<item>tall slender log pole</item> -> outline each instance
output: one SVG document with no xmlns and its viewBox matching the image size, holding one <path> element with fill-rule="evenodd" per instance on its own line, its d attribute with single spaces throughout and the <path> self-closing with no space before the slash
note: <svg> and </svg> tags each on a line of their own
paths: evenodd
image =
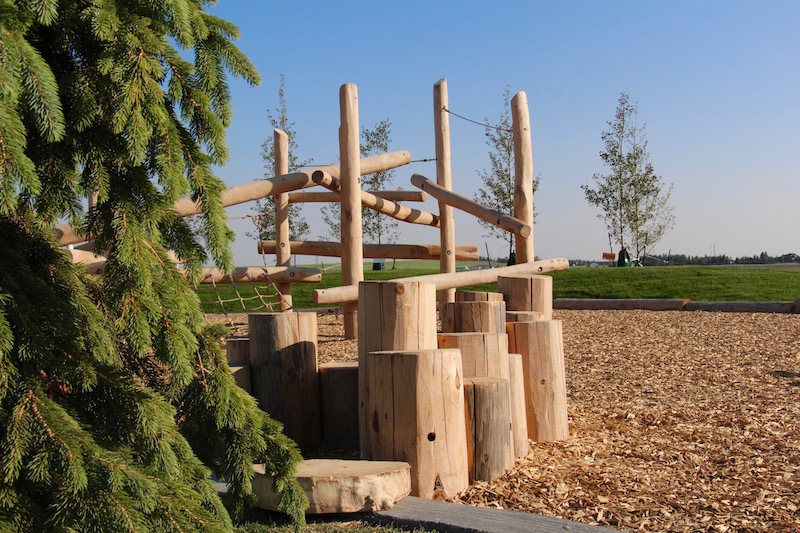
<svg viewBox="0 0 800 533">
<path fill-rule="evenodd" d="M 275 210 L 275 232 L 277 244 L 276 253 L 276 265 L 289 267 L 291 262 L 291 251 L 289 217 L 289 207 L 288 192 L 283 192 L 276 195 L 273 199 Z M 274 129 L 274 167 L 275 175 L 283 175 L 289 173 L 289 158 L 288 135 L 280 129 Z M 281 296 L 279 305 L 281 311 L 289 311 L 292 307 L 291 283 L 277 283 L 277 288 Z"/>
<path fill-rule="evenodd" d="M 362 227 L 360 173 L 360 139 L 357 86 L 348 82 L 340 87 L 340 123 L 339 136 L 341 177 L 341 210 L 342 282 L 346 285 L 356 285 L 363 280 L 363 242 Z M 344 326 L 346 339 L 357 339 L 357 325 L 356 316 L 358 306 L 357 302 L 349 302 L 344 304 Z"/>
<path fill-rule="evenodd" d="M 434 122 L 437 183 L 445 189 L 452 190 L 451 151 L 450 145 L 449 116 L 447 110 L 449 105 L 447 83 L 446 79 L 442 79 L 434 84 Z M 440 257 L 440 273 L 454 273 L 456 269 L 455 255 L 454 248 L 456 243 L 453 213 L 453 208 L 449 205 L 439 201 L 440 230 L 442 253 Z M 440 291 L 439 302 L 440 308 L 443 309 L 446 303 L 455 301 L 455 288 L 451 288 Z"/>
<path fill-rule="evenodd" d="M 534 222 L 533 175 L 533 162 L 530 119 L 526 92 L 520 91 L 511 99 L 512 115 L 512 124 L 515 168 L 514 173 L 514 216 L 533 228 Z M 515 235 L 516 263 L 524 263 L 534 261 L 534 237 L 532 231 L 529 236 Z"/>
</svg>

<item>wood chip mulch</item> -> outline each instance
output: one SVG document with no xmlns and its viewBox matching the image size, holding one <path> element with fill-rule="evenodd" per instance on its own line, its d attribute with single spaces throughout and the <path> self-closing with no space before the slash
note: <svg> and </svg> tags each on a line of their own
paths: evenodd
<svg viewBox="0 0 800 533">
<path fill-rule="evenodd" d="M 571 438 L 557 443 L 531 443 L 530 455 L 517 461 L 515 467 L 493 483 L 477 483 L 455 499 L 469 505 L 507 508 L 613 527 L 625 531 L 800 531 L 800 315 L 687 312 L 609 311 L 560 311 L 555 316 L 563 321 Z M 350 359 L 358 352 L 354 341 L 342 341 L 341 315 L 319 315 L 319 362 Z"/>
</svg>

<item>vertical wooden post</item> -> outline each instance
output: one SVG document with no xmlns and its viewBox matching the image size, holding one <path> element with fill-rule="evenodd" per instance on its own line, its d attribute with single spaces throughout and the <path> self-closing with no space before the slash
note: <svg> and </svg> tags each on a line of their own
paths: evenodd
<svg viewBox="0 0 800 533">
<path fill-rule="evenodd" d="M 553 316 L 553 277 L 542 275 L 526 275 L 522 276 L 498 276 L 497 281 L 498 292 L 502 293 L 506 302 L 506 311 L 532 311 L 541 314 L 543 319 L 550 320 Z"/>
<path fill-rule="evenodd" d="M 341 200 L 341 244 L 342 282 L 344 286 L 356 285 L 363 280 L 363 247 L 360 176 L 360 137 L 357 86 L 348 82 L 340 87 L 340 127 L 339 131 Z M 344 326 L 346 339 L 357 339 L 357 328 L 356 315 L 358 306 L 358 302 L 345 302 L 344 307 Z"/>
<path fill-rule="evenodd" d="M 319 382 L 317 367 L 317 318 L 314 312 L 297 313 L 259 313 L 249 314 L 250 363 L 253 395 L 258 401 L 259 407 L 284 424 L 284 432 L 297 443 L 303 452 L 313 451 L 319 448 L 321 437 Z"/>
<path fill-rule="evenodd" d="M 507 324 L 511 352 L 522 354 L 528 431 L 529 437 L 535 441 L 544 442 L 562 440 L 569 437 L 567 410 L 566 384 L 564 364 L 563 339 L 562 324 L 560 320 L 543 320 L 534 322 L 519 322 Z"/>
<path fill-rule="evenodd" d="M 511 410 L 511 414 L 514 454 L 517 458 L 527 456 L 529 449 L 527 425 L 526 405 L 524 383 L 524 368 L 521 354 L 515 353 L 509 353 L 509 377 Z"/>
<path fill-rule="evenodd" d="M 384 281 L 367 281 L 359 283 L 358 312 L 359 389 L 359 428 L 361 456 L 365 459 L 371 459 L 367 445 L 367 432 L 370 422 L 366 417 L 366 387 L 364 365 L 368 353 L 372 352 L 392 350 L 420 350 L 437 348 L 436 327 L 436 293 L 434 284 L 421 282 Z"/>
<path fill-rule="evenodd" d="M 442 333 L 437 335 L 439 348 L 457 348 L 461 349 L 462 364 L 465 377 L 495 377 L 509 380 L 508 349 L 508 335 L 504 333 L 491 333 L 469 332 L 467 333 Z"/>
<path fill-rule="evenodd" d="M 434 86 L 434 117 L 437 184 L 452 191 L 451 153 L 450 144 L 449 116 L 447 110 L 449 105 L 447 83 L 446 79 L 440 79 Z M 452 207 L 440 201 L 439 206 L 441 247 L 440 268 L 440 273 L 455 273 L 455 228 Z M 446 303 L 455 301 L 455 288 L 440 291 L 439 306 L 442 313 Z"/>
<path fill-rule="evenodd" d="M 530 119 L 527 96 L 525 92 L 521 91 L 514 96 L 511 101 L 512 113 L 512 124 L 515 166 L 514 173 L 515 184 L 514 191 L 514 217 L 530 225 L 533 230 L 534 226 L 533 176 L 534 172 L 533 162 Z M 515 235 L 516 262 L 520 264 L 534 261 L 534 232 L 533 231 L 526 237 Z"/>
<path fill-rule="evenodd" d="M 276 195 L 273 200 L 275 211 L 276 265 L 289 267 L 291 260 L 289 217 L 289 194 L 287 192 Z M 274 129 L 274 166 L 275 176 L 280 176 L 289 173 L 288 135 L 280 129 Z M 289 311 L 292 307 L 291 283 L 278 283 L 277 288 L 282 297 L 279 304 L 281 311 Z"/>
<path fill-rule="evenodd" d="M 487 301 L 504 301 L 502 294 L 497 292 L 466 291 L 456 291 L 455 302 Z"/>
<path fill-rule="evenodd" d="M 249 365 L 250 358 L 249 351 L 249 338 L 237 338 L 235 339 L 228 339 L 226 342 L 226 357 L 229 366 L 242 366 Z"/>
<path fill-rule="evenodd" d="M 472 452 L 468 459 L 470 483 L 477 480 L 491 482 L 503 475 L 514 463 L 514 449 L 508 428 L 511 424 L 509 400 L 509 381 L 497 378 L 464 378 L 465 420 L 467 428 L 468 450 Z"/>
<path fill-rule="evenodd" d="M 329 446 L 336 449 L 351 451 L 358 451 L 359 447 L 358 410 L 358 362 L 333 362 L 319 365 L 319 369 L 322 430 L 322 439 Z"/>
<path fill-rule="evenodd" d="M 459 350 L 434 350 L 375 352 L 368 354 L 364 363 L 367 395 L 366 399 L 369 427 L 367 443 L 369 454 L 374 460 L 401 460 L 411 464 L 411 494 L 430 499 L 446 499 L 451 498 L 468 487 L 467 450 L 463 380 Z"/>
<path fill-rule="evenodd" d="M 446 303 L 444 307 L 444 313 L 441 318 L 442 322 L 442 332 L 474 332 L 505 333 L 505 301 L 475 301 L 457 302 Z"/>
</svg>

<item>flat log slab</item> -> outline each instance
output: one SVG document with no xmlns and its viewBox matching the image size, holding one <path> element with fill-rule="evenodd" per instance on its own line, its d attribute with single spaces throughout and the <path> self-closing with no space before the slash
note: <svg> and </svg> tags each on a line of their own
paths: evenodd
<svg viewBox="0 0 800 533">
<path fill-rule="evenodd" d="M 297 470 L 297 478 L 309 501 L 308 514 L 372 512 L 393 508 L 399 501 L 410 494 L 411 488 L 410 466 L 407 462 L 393 461 L 367 461 L 328 459 L 311 459 L 301 463 Z M 258 507 L 270 511 L 277 511 L 278 495 L 272 488 L 273 479 L 266 474 L 264 465 L 254 465 L 256 474 L 253 483 L 253 490 L 257 497 Z"/>
</svg>

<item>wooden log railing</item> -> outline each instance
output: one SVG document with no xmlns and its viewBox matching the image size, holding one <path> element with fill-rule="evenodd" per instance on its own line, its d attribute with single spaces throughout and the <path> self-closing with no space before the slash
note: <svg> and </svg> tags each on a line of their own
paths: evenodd
<svg viewBox="0 0 800 533">
<path fill-rule="evenodd" d="M 405 259 L 423 259 L 432 260 L 439 259 L 441 251 L 440 245 L 436 244 L 363 244 L 363 250 L 364 258 Z M 299 255 L 333 257 L 339 257 L 341 253 L 341 244 L 337 242 L 323 241 L 290 241 L 292 252 Z M 476 245 L 457 245 L 456 250 L 456 259 L 463 261 L 478 261 L 479 257 Z M 277 246 L 276 241 L 270 240 L 263 240 L 258 242 L 258 252 L 268 254 L 275 253 Z"/>
</svg>

